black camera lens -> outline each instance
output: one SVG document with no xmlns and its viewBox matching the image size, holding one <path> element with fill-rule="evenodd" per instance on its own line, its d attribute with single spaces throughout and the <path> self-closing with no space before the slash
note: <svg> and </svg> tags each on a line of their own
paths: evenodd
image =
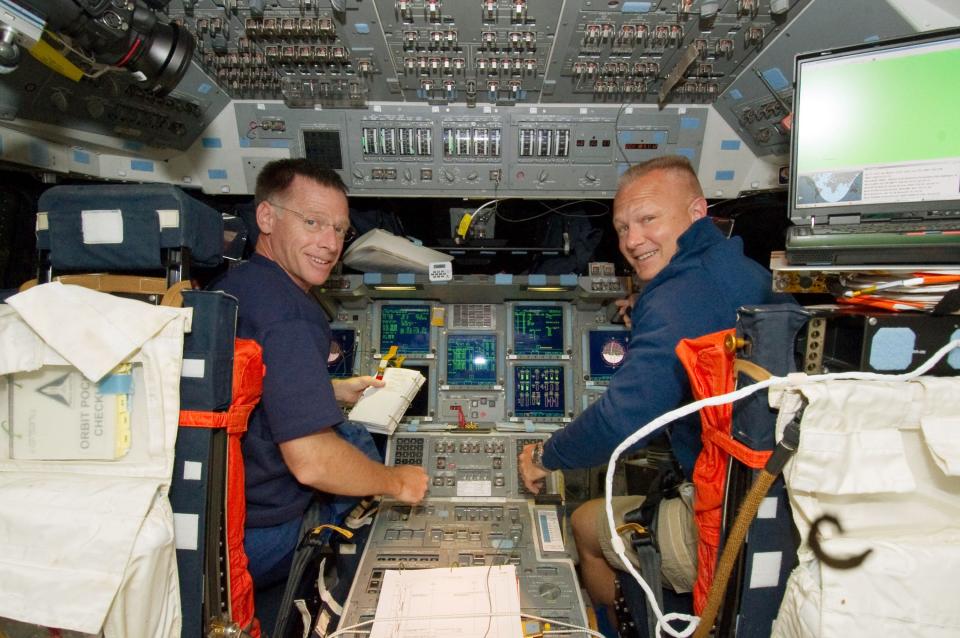
<svg viewBox="0 0 960 638">
<path fill-rule="evenodd" d="M 194 48 L 194 41 L 191 35 L 182 27 L 175 24 L 166 24 L 157 22 L 150 33 L 140 38 L 140 51 L 125 65 L 132 71 L 141 73 L 144 77 L 145 88 L 161 96 L 166 95 L 175 88 L 186 72 L 191 61 Z"/>
<path fill-rule="evenodd" d="M 74 47 L 84 51 L 98 63 L 127 69 L 141 80 L 141 88 L 163 97 L 174 89 L 189 68 L 195 45 L 192 35 L 180 25 L 161 21 L 156 11 L 167 4 L 167 0 L 42 0 L 50 29 L 70 38 Z M 39 0 L 27 0 L 35 4 Z"/>
</svg>

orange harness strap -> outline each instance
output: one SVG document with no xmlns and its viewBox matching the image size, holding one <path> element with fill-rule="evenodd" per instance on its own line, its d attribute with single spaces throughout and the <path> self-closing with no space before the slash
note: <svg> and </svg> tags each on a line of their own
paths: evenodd
<svg viewBox="0 0 960 638">
<path fill-rule="evenodd" d="M 698 571 L 693 593 L 695 613 L 701 614 L 713 579 L 720 541 L 722 508 L 729 458 L 733 457 L 750 467 L 758 469 L 764 466 L 771 452 L 754 450 L 732 438 L 731 434 L 732 422 L 732 404 L 701 408 L 702 438 L 703 448 L 695 463 L 693 478 L 695 488 L 694 517 L 698 530 Z M 727 393 L 735 389 L 734 354 L 726 350 L 723 343 L 727 337 L 736 333 L 732 328 L 693 339 L 682 340 L 676 348 L 676 352 L 688 375 L 695 400 Z"/>
<path fill-rule="evenodd" d="M 226 492 L 226 529 L 231 605 L 233 621 L 255 638 L 260 637 L 260 628 L 254 612 L 253 581 L 247 568 L 248 562 L 243 547 L 245 515 L 244 469 L 241 450 L 241 437 L 246 430 L 249 417 L 260 400 L 265 371 L 260 345 L 251 339 L 235 339 L 235 346 L 231 404 L 226 412 L 193 411 L 185 410 L 180 411 L 180 427 L 225 428 L 228 434 Z"/>
</svg>

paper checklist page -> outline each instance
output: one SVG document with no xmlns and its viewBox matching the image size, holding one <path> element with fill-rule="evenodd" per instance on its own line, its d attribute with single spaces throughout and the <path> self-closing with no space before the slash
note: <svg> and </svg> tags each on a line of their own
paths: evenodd
<svg viewBox="0 0 960 638">
<path fill-rule="evenodd" d="M 419 638 L 447 638 L 454 636 L 461 638 L 523 638 L 519 596 L 515 565 L 498 566 L 395 570 L 386 570 L 370 638 L 414 637 Z"/>
<path fill-rule="evenodd" d="M 393 433 L 413 399 L 425 381 L 425 377 L 419 371 L 394 367 L 384 370 L 383 379 L 386 385 L 380 388 L 370 387 L 366 389 L 348 415 L 348 419 L 365 423 L 369 431 L 389 434 Z"/>
</svg>

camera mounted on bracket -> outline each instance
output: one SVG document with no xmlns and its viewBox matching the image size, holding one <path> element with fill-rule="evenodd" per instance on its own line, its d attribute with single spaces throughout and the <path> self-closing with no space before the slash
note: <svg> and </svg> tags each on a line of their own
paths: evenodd
<svg viewBox="0 0 960 638">
<path fill-rule="evenodd" d="M 19 63 L 19 45 L 35 42 L 45 35 L 43 29 L 61 40 L 81 68 L 90 67 L 94 72 L 83 71 L 88 75 L 97 75 L 107 68 L 126 69 L 142 82 L 147 90 L 162 96 L 173 90 L 189 68 L 194 48 L 193 36 L 181 26 L 160 20 L 156 11 L 163 9 L 169 0 L 21 0 L 25 5 L 13 5 L 10 0 L 0 0 L 2 4 L 14 7 L 19 11 L 6 11 L 3 15 L 12 17 L 8 24 L 0 24 L 0 66 L 8 73 Z"/>
</svg>

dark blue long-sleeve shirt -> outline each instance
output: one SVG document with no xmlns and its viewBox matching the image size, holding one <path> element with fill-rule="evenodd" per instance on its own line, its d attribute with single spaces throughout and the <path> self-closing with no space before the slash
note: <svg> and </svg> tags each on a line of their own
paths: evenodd
<svg viewBox="0 0 960 638">
<path fill-rule="evenodd" d="M 622 367 L 614 374 L 604 395 L 567 426 L 553 435 L 544 445 L 543 464 L 550 469 L 568 469 L 590 467 L 605 464 L 613 450 L 628 436 L 656 417 L 693 400 L 685 371 L 674 350 L 681 339 L 697 337 L 734 326 L 740 306 L 791 302 L 791 297 L 772 292 L 771 275 L 767 270 L 743 254 L 741 239 L 725 239 L 708 217 L 695 222 L 678 240 L 678 250 L 668 265 L 649 282 L 637 299 L 631 315 L 632 332 L 627 354 Z M 668 426 L 673 453 L 688 478 L 701 448 L 699 415 L 695 413 Z M 649 441 L 643 439 L 631 449 L 642 448 Z"/>
</svg>

